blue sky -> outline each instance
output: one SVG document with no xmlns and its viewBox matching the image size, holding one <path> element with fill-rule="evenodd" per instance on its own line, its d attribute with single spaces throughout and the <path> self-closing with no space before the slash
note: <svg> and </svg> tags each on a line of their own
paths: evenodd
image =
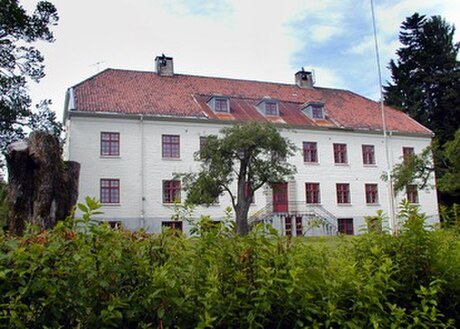
<svg viewBox="0 0 460 329">
<path fill-rule="evenodd" d="M 379 99 L 379 89 L 372 31 L 370 0 L 213 0 L 81 0 L 77 1 L 58 0 L 54 1 L 60 15 L 60 23 L 54 28 L 56 40 L 53 44 L 39 43 L 38 47 L 45 57 L 46 76 L 39 85 L 31 83 L 30 90 L 35 102 L 47 98 L 54 100 L 52 108 L 61 117 L 66 89 L 107 67 L 148 71 L 152 71 L 154 57 L 163 53 L 174 58 L 175 71 L 179 73 L 289 83 L 293 82 L 295 72 L 302 67 L 315 70 L 316 86 L 348 89 L 372 99 Z M 388 0 L 382 1 L 374 0 L 377 21 L 378 39 L 381 52 L 381 65 L 384 81 L 389 79 L 388 64 L 399 44 L 397 38 L 401 22 L 416 11 L 422 14 L 443 16 L 448 22 L 460 25 L 460 0 Z M 26 8 L 31 8 L 36 1 L 22 1 Z M 456 32 L 456 40 L 460 41 L 460 32 Z"/>
</svg>

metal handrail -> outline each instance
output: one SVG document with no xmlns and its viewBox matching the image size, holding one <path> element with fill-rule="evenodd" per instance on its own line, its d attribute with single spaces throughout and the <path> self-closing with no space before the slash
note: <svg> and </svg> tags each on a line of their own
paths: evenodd
<svg viewBox="0 0 460 329">
<path fill-rule="evenodd" d="M 254 223 L 264 221 L 267 217 L 271 217 L 275 214 L 298 215 L 302 215 L 313 216 L 320 218 L 324 220 L 332 227 L 337 231 L 337 225 L 335 224 L 337 219 L 334 215 L 327 210 L 321 205 L 317 204 L 308 204 L 304 202 L 300 201 L 291 201 L 287 202 L 281 202 L 276 204 L 283 205 L 288 205 L 288 212 L 277 212 L 273 211 L 274 206 L 273 202 L 268 203 L 262 208 L 249 217 L 248 221 L 250 225 Z"/>
</svg>

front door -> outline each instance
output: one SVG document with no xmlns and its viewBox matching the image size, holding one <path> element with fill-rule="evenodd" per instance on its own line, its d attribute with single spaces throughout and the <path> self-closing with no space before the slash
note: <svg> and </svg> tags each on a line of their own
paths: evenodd
<svg viewBox="0 0 460 329">
<path fill-rule="evenodd" d="M 277 183 L 272 185 L 273 191 L 273 211 L 276 213 L 287 213 L 288 211 L 288 183 Z"/>
</svg>

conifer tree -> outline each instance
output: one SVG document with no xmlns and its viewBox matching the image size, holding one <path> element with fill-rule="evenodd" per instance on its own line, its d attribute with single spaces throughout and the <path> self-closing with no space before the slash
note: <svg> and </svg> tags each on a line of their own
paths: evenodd
<svg viewBox="0 0 460 329">
<path fill-rule="evenodd" d="M 454 43 L 455 26 L 449 24 L 439 16 L 426 17 L 415 13 L 402 23 L 399 38 L 402 45 L 396 52 L 398 59 L 390 61 L 389 67 L 391 71 L 393 82 L 384 87 L 385 91 L 384 99 L 386 104 L 402 110 L 434 132 L 438 141 L 441 145 L 453 137 L 460 124 L 460 68 L 458 59 L 459 43 Z"/>
</svg>

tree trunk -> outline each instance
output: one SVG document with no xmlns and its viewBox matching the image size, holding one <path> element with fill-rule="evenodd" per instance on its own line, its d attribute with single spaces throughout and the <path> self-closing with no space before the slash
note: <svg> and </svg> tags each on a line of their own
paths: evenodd
<svg viewBox="0 0 460 329">
<path fill-rule="evenodd" d="M 249 209 L 250 205 L 250 200 L 245 200 L 243 201 L 239 201 L 236 206 L 235 210 L 236 216 L 236 233 L 242 235 L 246 235 L 249 233 L 248 216 Z"/>
<path fill-rule="evenodd" d="M 43 230 L 54 226 L 57 220 L 61 220 L 67 217 L 78 198 L 78 184 L 80 165 L 75 162 L 62 162 L 61 157 L 61 149 L 57 138 L 47 133 L 41 132 L 33 132 L 28 139 L 14 143 L 8 146 L 7 161 L 9 179 L 8 192 L 8 200 L 9 206 L 8 223 L 9 231 L 14 234 L 22 234 L 27 222 L 36 225 Z"/>
</svg>

